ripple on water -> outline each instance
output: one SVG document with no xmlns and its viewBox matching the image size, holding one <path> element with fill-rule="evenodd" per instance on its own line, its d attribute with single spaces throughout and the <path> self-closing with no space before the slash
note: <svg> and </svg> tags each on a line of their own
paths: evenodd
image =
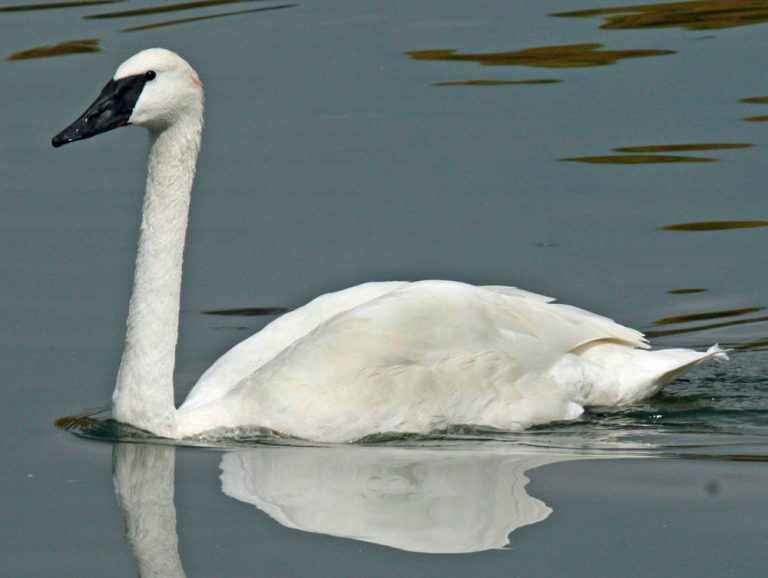
<svg viewBox="0 0 768 578">
<path fill-rule="evenodd" d="M 226 12 L 193 17 L 181 18 L 146 24 L 133 26 L 121 29 L 120 32 L 133 32 L 166 27 L 221 18 L 226 17 L 237 16 L 284 9 L 289 8 L 296 7 L 298 4 L 284 4 L 273 6 Z"/>
<path fill-rule="evenodd" d="M 662 318 L 652 323 L 652 327 L 668 327 L 664 329 L 654 329 L 645 331 L 646 338 L 654 338 L 685 334 L 745 325 L 768 322 L 768 315 L 752 316 L 752 314 L 762 312 L 766 307 L 758 306 L 735 309 L 708 311 Z M 699 323 L 703 321 L 708 322 L 718 320 L 713 323 Z M 734 347 L 743 347 L 739 344 L 735 344 Z"/>
<path fill-rule="evenodd" d="M 679 289 L 672 289 L 667 291 L 668 294 L 679 295 L 691 294 L 707 292 L 709 290 L 705 288 L 681 288 Z"/>
<path fill-rule="evenodd" d="M 232 4 L 238 4 L 260 2 L 264 0 L 195 0 L 197 1 L 163 4 L 159 6 L 154 6 L 94 14 L 86 16 L 83 19 L 111 19 L 133 17 L 192 10 L 197 10 L 203 8 L 214 7 Z"/>
<path fill-rule="evenodd" d="M 284 307 L 250 307 L 246 308 L 238 308 L 201 311 L 201 313 L 205 315 L 222 316 L 244 316 L 248 317 L 259 316 L 267 316 L 280 315 L 290 311 L 290 308 Z"/>
<path fill-rule="evenodd" d="M 616 64 L 620 59 L 660 56 L 674 54 L 672 50 L 643 49 L 625 50 L 604 50 L 601 43 L 580 44 L 537 47 L 514 51 L 486 53 L 475 53 L 459 54 L 453 49 L 441 49 L 410 51 L 405 53 L 415 60 L 438 61 L 475 62 L 485 66 L 524 66 L 558 68 L 575 68 Z"/>
<path fill-rule="evenodd" d="M 29 4 L 23 4 L 0 7 L 0 13 L 22 12 L 33 11 L 58 9 L 83 7 L 119 3 L 125 0 L 77 0 L 73 1 L 55 2 Z"/>
<path fill-rule="evenodd" d="M 644 4 L 583 10 L 550 14 L 557 17 L 581 17 L 606 16 L 606 22 L 600 28 L 607 29 L 632 29 L 677 27 L 692 30 L 720 29 L 757 24 L 768 21 L 768 6 L 765 2 L 752 0 L 694 0 L 690 1 Z"/>
<path fill-rule="evenodd" d="M 740 229 L 756 228 L 768 226 L 768 221 L 758 220 L 728 220 L 726 221 L 707 221 L 683 223 L 668 225 L 659 227 L 660 230 L 669 231 L 690 232 L 718 231 Z"/>
<path fill-rule="evenodd" d="M 720 160 L 712 157 L 700 157 L 665 154 L 670 152 L 716 150 L 723 150 L 749 148 L 756 145 L 748 143 L 690 143 L 685 144 L 648 145 L 612 148 L 612 152 L 625 153 L 632 153 L 634 154 L 605 155 L 565 158 L 559 160 L 599 164 L 626 165 L 668 163 L 690 163 L 713 162 Z"/>
<path fill-rule="evenodd" d="M 96 38 L 90 38 L 88 39 L 74 40 L 62 42 L 57 44 L 42 46 L 13 53 L 5 59 L 12 61 L 25 60 L 78 54 L 102 52 L 99 45 L 100 40 Z"/>
<path fill-rule="evenodd" d="M 101 20 L 122 19 L 192 10 L 203 10 L 231 4 L 260 2 L 264 0 L 197 0 L 190 2 L 171 3 L 157 6 L 93 14 L 82 16 L 85 20 Z M 90 38 L 81 40 L 72 40 L 56 44 L 40 46 L 15 52 L 5 59 L 9 60 L 26 60 L 59 56 L 100 52 L 99 39 Z M 284 9 L 298 6 L 295 4 L 283 4 L 271 6 L 215 13 L 140 24 L 121 29 L 120 32 L 133 32 L 201 21 Z M 29 11 L 87 7 L 118 3 L 126 0 L 78 0 L 74 1 L 54 2 L 35 4 L 23 4 L 4 7 L 0 7 L 0 13 L 12 13 Z"/>
<path fill-rule="evenodd" d="M 762 96 L 758 97 L 750 97 L 741 99 L 738 101 L 744 103 L 757 104 L 768 104 L 768 96 Z"/>
<path fill-rule="evenodd" d="M 518 85 L 529 85 L 552 84 L 561 83 L 563 80 L 555 79 L 539 79 L 517 80 L 481 80 L 454 81 L 450 81 L 433 83 L 432 86 L 495 86 Z"/>
</svg>

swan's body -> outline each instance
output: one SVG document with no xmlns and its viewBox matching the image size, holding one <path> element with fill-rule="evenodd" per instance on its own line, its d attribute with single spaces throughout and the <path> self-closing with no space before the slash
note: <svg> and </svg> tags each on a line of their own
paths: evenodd
<svg viewBox="0 0 768 578">
<path fill-rule="evenodd" d="M 134 286 L 128 317 L 126 343 L 113 397 L 114 418 L 164 437 L 181 438 L 220 428 L 263 426 L 284 434 L 319 441 L 347 441 L 382 432 L 427 432 L 459 424 L 513 429 L 580 416 L 585 406 L 623 405 L 654 395 L 668 382 L 707 358 L 726 358 L 717 345 L 705 352 L 678 349 L 651 351 L 641 333 L 580 309 L 552 303 L 552 299 L 509 287 L 479 287 L 447 281 L 369 283 L 322 296 L 277 320 L 221 357 L 200 379 L 178 410 L 173 405 L 173 375 L 178 326 L 183 251 L 190 195 L 202 129 L 203 91 L 196 73 L 184 60 L 168 50 L 149 48 L 126 61 L 87 112 L 53 139 L 57 146 L 131 123 L 148 127 L 152 139 Z"/>
</svg>

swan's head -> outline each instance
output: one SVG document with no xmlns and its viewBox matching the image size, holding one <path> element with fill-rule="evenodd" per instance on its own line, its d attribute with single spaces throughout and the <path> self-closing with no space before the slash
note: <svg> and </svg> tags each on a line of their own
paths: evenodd
<svg viewBox="0 0 768 578">
<path fill-rule="evenodd" d="M 187 62 L 172 51 L 159 48 L 153 48 L 139 52 L 120 65 L 113 78 L 105 86 L 98 97 L 79 118 L 53 138 L 52 144 L 56 147 L 93 136 L 129 124 L 144 126 L 154 132 L 159 132 L 170 126 L 180 122 L 194 122 L 199 126 L 202 121 L 203 101 L 203 89 L 197 74 Z"/>
</svg>

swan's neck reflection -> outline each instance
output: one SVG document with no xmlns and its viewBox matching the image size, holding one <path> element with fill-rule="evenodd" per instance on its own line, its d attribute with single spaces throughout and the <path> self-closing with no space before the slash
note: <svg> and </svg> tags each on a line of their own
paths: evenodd
<svg viewBox="0 0 768 578">
<path fill-rule="evenodd" d="M 113 479 L 117 501 L 125 513 L 127 538 L 139 569 L 139 575 L 143 578 L 186 578 L 179 555 L 174 494 L 175 447 L 169 446 L 157 446 L 146 444 L 120 443 L 113 447 Z"/>
<path fill-rule="evenodd" d="M 252 504 L 286 527 L 366 541 L 410 551 L 433 553 L 464 553 L 503 547 L 508 543 L 508 535 L 518 527 L 543 521 L 552 511 L 545 503 L 527 494 L 525 472 L 545 464 L 586 457 L 577 454 L 543 455 L 520 453 L 514 448 L 474 448 L 451 449 L 348 446 L 344 447 L 265 447 L 227 452 L 221 460 L 222 492 L 240 501 Z M 184 577 L 184 573 L 178 553 L 173 488 L 175 447 L 143 444 L 117 444 L 114 450 L 114 479 L 117 498 L 126 515 L 128 539 L 143 577 Z"/>
</svg>

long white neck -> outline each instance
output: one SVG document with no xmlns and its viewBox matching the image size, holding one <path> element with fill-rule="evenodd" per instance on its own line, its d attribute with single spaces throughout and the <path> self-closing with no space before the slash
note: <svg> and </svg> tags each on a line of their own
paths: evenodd
<svg viewBox="0 0 768 578">
<path fill-rule="evenodd" d="M 179 317 L 183 254 L 190 199 L 202 129 L 202 117 L 194 119 L 182 119 L 161 131 L 151 133 L 148 173 L 132 296 L 130 300 L 125 346 L 113 396 L 113 418 L 164 437 L 175 437 L 176 427 L 173 381 Z"/>
</svg>

